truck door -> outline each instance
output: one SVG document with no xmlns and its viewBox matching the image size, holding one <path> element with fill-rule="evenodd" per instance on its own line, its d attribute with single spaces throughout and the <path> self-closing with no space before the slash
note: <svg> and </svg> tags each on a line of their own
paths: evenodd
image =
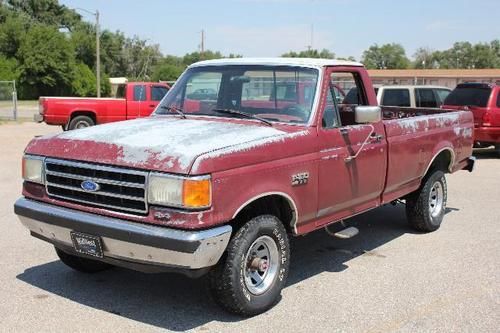
<svg viewBox="0 0 500 333">
<path fill-rule="evenodd" d="M 155 109 L 159 103 L 163 98 L 168 91 L 168 89 L 166 86 L 155 84 L 151 84 L 153 85 L 149 86 L 150 92 L 149 97 L 150 95 L 149 101 L 147 104 L 147 115 L 150 115 Z"/>
<path fill-rule="evenodd" d="M 384 188 L 386 169 L 386 144 L 384 127 L 382 122 L 374 124 L 355 124 L 354 119 L 354 108 L 359 105 L 368 105 L 367 93 L 364 88 L 361 69 L 336 67 L 326 71 L 328 86 L 326 94 L 323 98 L 321 120 L 318 131 L 320 151 L 319 172 L 318 218 L 332 217 L 326 223 L 367 210 L 380 205 L 380 196 Z M 338 96 L 338 90 L 342 90 L 345 96 Z M 347 158 L 355 155 L 358 157 L 349 161 Z M 362 149 L 362 143 L 368 141 Z M 373 91 L 371 98 L 375 99 Z"/>
<path fill-rule="evenodd" d="M 146 84 L 134 84 L 132 85 L 128 85 L 127 104 L 127 119 L 133 119 L 149 115 L 147 105 L 149 97 L 150 98 L 148 89 Z"/>
</svg>

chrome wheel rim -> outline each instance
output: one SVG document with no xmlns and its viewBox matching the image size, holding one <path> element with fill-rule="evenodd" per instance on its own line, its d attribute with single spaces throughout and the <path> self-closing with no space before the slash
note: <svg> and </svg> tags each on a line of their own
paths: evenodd
<svg viewBox="0 0 500 333">
<path fill-rule="evenodd" d="M 271 287 L 277 275 L 279 263 L 279 257 L 278 248 L 275 241 L 270 236 L 261 236 L 254 241 L 248 250 L 245 259 L 245 263 L 244 278 L 246 287 L 252 294 L 257 295 L 263 294 L 265 292 Z"/>
<path fill-rule="evenodd" d="M 442 184 L 439 182 L 435 182 L 432 187 L 429 196 L 429 207 L 430 217 L 435 218 L 440 215 L 443 209 L 444 197 L 444 192 Z"/>
<path fill-rule="evenodd" d="M 81 121 L 77 122 L 77 123 L 75 127 L 76 129 L 80 129 L 84 128 L 89 127 L 88 123 L 84 121 Z"/>
</svg>

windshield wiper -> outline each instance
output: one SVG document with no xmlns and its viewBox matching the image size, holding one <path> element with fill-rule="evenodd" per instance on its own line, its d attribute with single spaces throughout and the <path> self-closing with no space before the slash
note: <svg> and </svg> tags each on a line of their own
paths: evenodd
<svg viewBox="0 0 500 333">
<path fill-rule="evenodd" d="M 258 120 L 272 127 L 273 125 L 271 122 L 265 119 L 252 114 L 246 113 L 241 111 L 230 109 L 221 109 L 215 108 L 217 109 L 212 109 L 212 111 L 220 113 L 230 114 L 239 115 L 247 118 L 254 119 Z"/>
<path fill-rule="evenodd" d="M 159 107 L 162 109 L 164 109 L 171 112 L 175 112 L 179 114 L 183 119 L 186 119 L 186 116 L 183 110 L 177 107 L 173 106 L 165 106 L 163 105 Z"/>
</svg>

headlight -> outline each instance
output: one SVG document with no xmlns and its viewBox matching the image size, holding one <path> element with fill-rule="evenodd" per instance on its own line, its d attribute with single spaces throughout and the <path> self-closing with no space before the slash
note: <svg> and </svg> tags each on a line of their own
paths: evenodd
<svg viewBox="0 0 500 333">
<path fill-rule="evenodd" d="M 39 156 L 25 155 L 22 161 L 22 176 L 25 181 L 35 182 L 37 183 L 44 184 L 44 158 Z"/>
<path fill-rule="evenodd" d="M 149 178 L 148 195 L 148 203 L 161 205 L 188 208 L 208 208 L 211 204 L 211 180 L 209 176 L 193 177 L 179 177 L 155 173 L 151 173 Z"/>
</svg>

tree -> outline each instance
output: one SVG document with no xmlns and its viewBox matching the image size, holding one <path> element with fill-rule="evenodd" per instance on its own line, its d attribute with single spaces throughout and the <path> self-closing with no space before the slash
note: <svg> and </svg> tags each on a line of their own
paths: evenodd
<svg viewBox="0 0 500 333">
<path fill-rule="evenodd" d="M 59 5 L 58 0 L 6 0 L 7 6 L 14 11 L 26 15 L 28 18 L 36 23 L 55 26 L 66 29 L 71 31 L 73 26 L 81 21 L 81 16 L 73 10 L 63 5 Z"/>
<path fill-rule="evenodd" d="M 36 98 L 41 95 L 68 95 L 71 91 L 71 84 L 73 77 L 73 68 L 75 64 L 74 57 L 74 50 L 72 44 L 68 42 L 66 36 L 55 28 L 42 25 L 34 25 L 29 30 L 18 51 L 17 56 L 19 61 L 20 81 L 21 87 L 20 87 L 23 97 Z"/>
<path fill-rule="evenodd" d="M 74 67 L 73 77 L 71 87 L 72 92 L 75 96 L 84 97 L 89 97 L 96 96 L 96 78 L 95 74 L 86 64 L 82 63 L 77 63 Z"/>
<path fill-rule="evenodd" d="M 11 12 L 7 11 L 3 11 L 0 15 L 0 53 L 10 58 L 14 58 L 19 48 L 29 26 L 26 21 L 18 17 L 14 16 Z"/>
<path fill-rule="evenodd" d="M 368 69 L 404 69 L 409 68 L 410 62 L 406 55 L 405 50 L 402 45 L 394 43 L 390 44 L 387 44 L 380 46 L 376 44 L 371 46 L 368 50 L 364 51 L 362 58 L 362 61 Z"/>
<path fill-rule="evenodd" d="M 323 49 L 320 51 L 316 49 L 310 49 L 308 50 L 301 51 L 299 52 L 291 51 L 287 53 L 281 55 L 281 57 L 300 58 L 315 58 L 334 59 L 336 54 L 332 52 L 327 49 Z"/>
<path fill-rule="evenodd" d="M 155 68 L 152 75 L 152 81 L 175 81 L 182 73 L 184 69 L 182 67 L 171 64 L 165 63 L 167 64 L 161 64 L 155 67 Z"/>
<path fill-rule="evenodd" d="M 95 29 L 94 25 L 84 22 L 80 24 L 76 25 L 73 31 L 71 32 L 70 37 L 71 42 L 75 51 L 75 55 L 76 61 L 82 62 L 86 65 L 91 68 L 95 68 L 96 62 L 96 48 Z"/>
<path fill-rule="evenodd" d="M 196 62 L 203 60 L 207 60 L 224 58 L 222 54 L 218 51 L 205 50 L 202 54 L 198 51 L 190 53 L 184 55 L 183 59 L 183 63 L 186 67 Z"/>
<path fill-rule="evenodd" d="M 4 57 L 6 56 L 0 55 L 0 81 L 6 81 L 17 80 L 18 78 L 18 74 L 16 70 L 17 66 L 17 62 L 15 59 L 9 58 Z"/>
<path fill-rule="evenodd" d="M 356 57 L 350 56 L 346 58 L 342 57 L 338 57 L 337 59 L 339 60 L 343 60 L 355 62 L 358 61 L 354 58 Z"/>
<path fill-rule="evenodd" d="M 124 50 L 126 38 L 122 32 L 118 31 L 114 33 L 108 30 L 104 30 L 101 34 L 100 42 L 101 50 L 101 66 L 104 72 L 109 74 L 112 77 L 117 77 L 128 76 L 128 66 Z"/>
<path fill-rule="evenodd" d="M 414 55 L 414 60 L 413 67 L 417 69 L 432 68 L 436 68 L 438 65 L 436 61 L 436 52 L 429 48 L 420 47 L 422 48 L 417 49 Z"/>
</svg>

